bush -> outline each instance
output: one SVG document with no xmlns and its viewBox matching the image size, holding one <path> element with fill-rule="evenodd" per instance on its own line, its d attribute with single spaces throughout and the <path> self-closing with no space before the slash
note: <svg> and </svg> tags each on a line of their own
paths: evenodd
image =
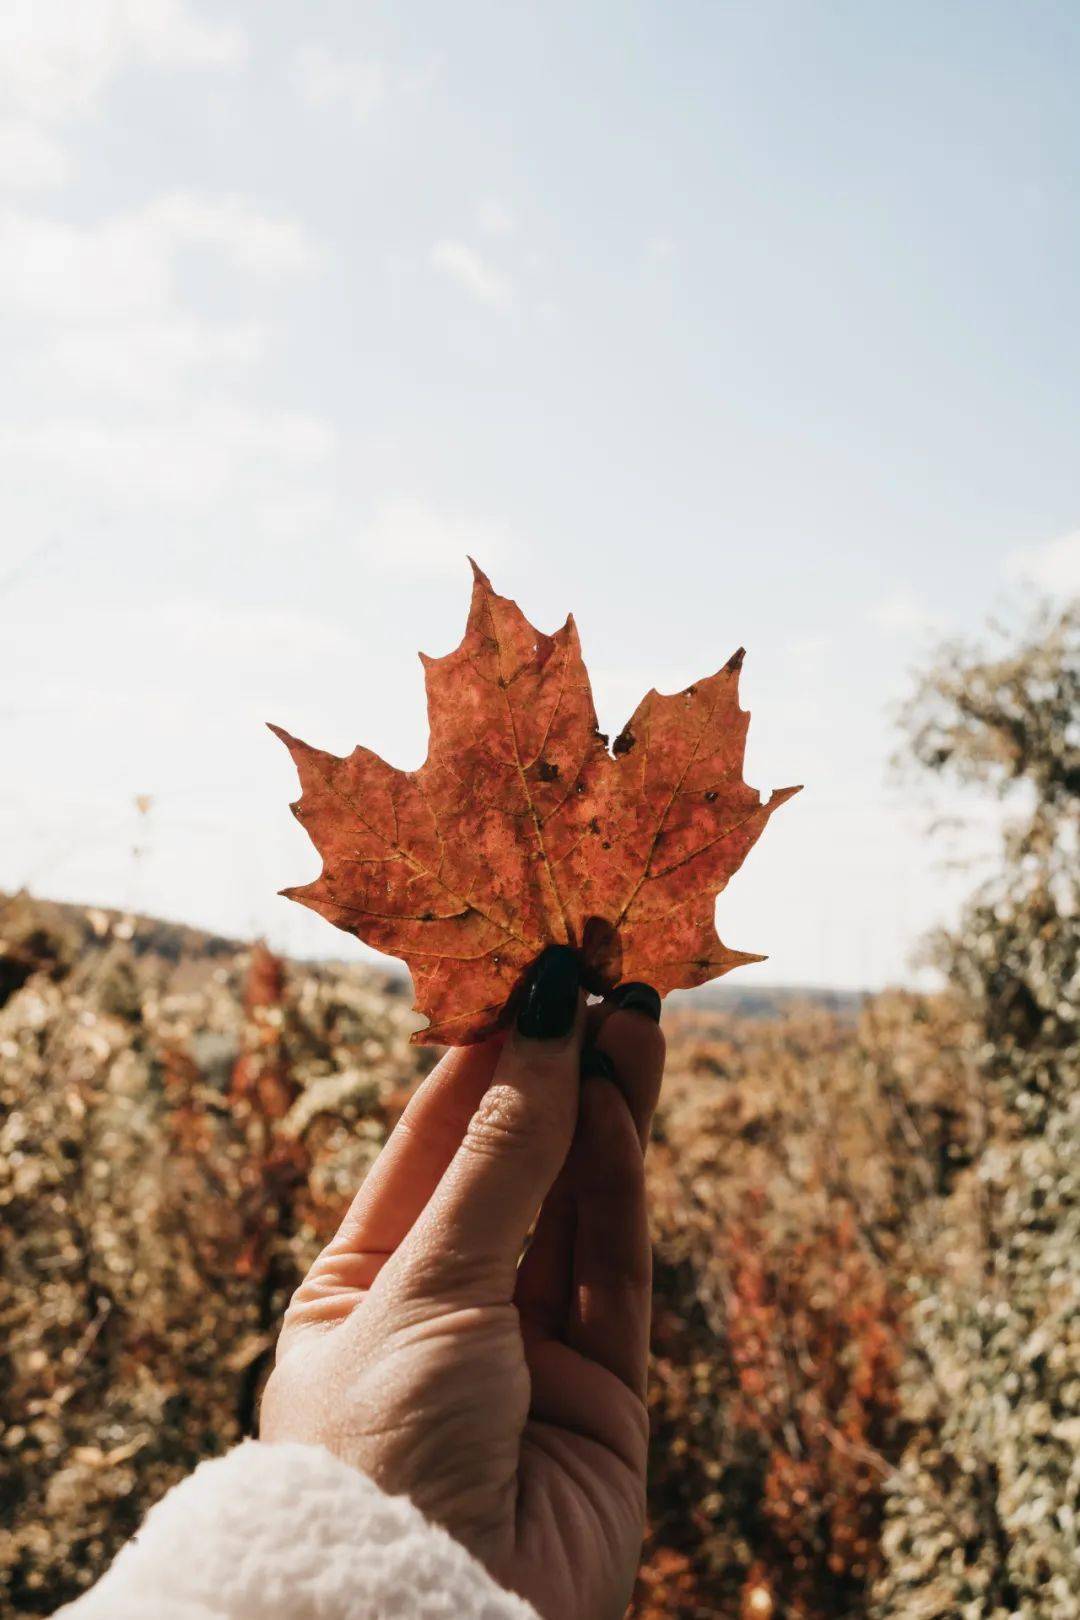
<svg viewBox="0 0 1080 1620">
<path fill-rule="evenodd" d="M 888 1562 L 873 1612 L 881 1620 L 954 1616 L 1078 1620 L 1080 1596 L 1077 1508 L 1080 1503 L 1080 729 L 1080 609 L 1042 615 L 1026 634 L 993 651 L 948 647 L 917 692 L 908 719 L 915 756 L 929 769 L 1004 798 L 1009 811 L 997 873 L 974 895 L 956 930 L 935 940 L 933 953 L 974 1012 L 983 1125 L 973 1169 L 941 1208 L 937 1237 L 913 1274 L 915 1347 L 904 1381 L 906 1402 L 917 1426 L 891 1493 L 885 1543 Z"/>
</svg>

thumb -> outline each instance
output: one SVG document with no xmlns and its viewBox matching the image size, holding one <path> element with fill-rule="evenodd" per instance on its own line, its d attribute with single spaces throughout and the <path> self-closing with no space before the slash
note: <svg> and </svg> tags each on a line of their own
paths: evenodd
<svg viewBox="0 0 1080 1620">
<path fill-rule="evenodd" d="M 425 1295 L 451 1296 L 460 1303 L 510 1302 L 524 1239 L 570 1148 L 577 1118 L 585 1005 L 576 953 L 568 946 L 551 946 L 538 958 L 525 985 L 516 1026 L 506 1041 L 491 1080 L 439 1185 L 396 1258 L 399 1275 L 421 1285 Z"/>
</svg>

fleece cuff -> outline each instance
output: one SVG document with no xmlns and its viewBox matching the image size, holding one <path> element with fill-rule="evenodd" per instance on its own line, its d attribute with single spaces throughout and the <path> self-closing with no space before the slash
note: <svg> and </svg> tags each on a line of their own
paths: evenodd
<svg viewBox="0 0 1080 1620">
<path fill-rule="evenodd" d="M 538 1620 L 530 1605 L 499 1587 L 473 1557 L 440 1528 L 430 1524 L 406 1497 L 388 1497 L 365 1476 L 318 1447 L 248 1441 L 220 1459 L 204 1463 L 153 1507 L 143 1525 L 94 1588 L 58 1613 L 68 1620 L 358 1620 Z"/>
</svg>

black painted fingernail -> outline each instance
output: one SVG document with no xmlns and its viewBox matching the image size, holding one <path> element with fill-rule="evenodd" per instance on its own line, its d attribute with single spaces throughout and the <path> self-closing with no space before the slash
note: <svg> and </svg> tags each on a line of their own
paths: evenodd
<svg viewBox="0 0 1080 1620">
<path fill-rule="evenodd" d="M 580 983 L 580 969 L 577 953 L 569 946 L 553 945 L 546 948 L 534 965 L 525 986 L 516 1025 L 519 1034 L 531 1039 L 554 1039 L 567 1035 L 573 1027 L 577 1012 Z"/>
<path fill-rule="evenodd" d="M 595 1046 L 587 1046 L 582 1053 L 580 1076 L 583 1081 L 590 1078 L 602 1078 L 615 1082 L 617 1078 L 614 1062 L 608 1054 Z"/>
<path fill-rule="evenodd" d="M 618 986 L 610 992 L 608 999 L 616 1004 L 619 1010 L 639 1012 L 650 1018 L 659 1025 L 661 1014 L 661 997 L 655 988 L 647 983 L 631 981 Z"/>
</svg>

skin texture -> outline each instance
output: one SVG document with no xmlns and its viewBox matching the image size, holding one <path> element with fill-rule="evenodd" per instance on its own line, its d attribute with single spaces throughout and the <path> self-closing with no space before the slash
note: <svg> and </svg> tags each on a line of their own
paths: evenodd
<svg viewBox="0 0 1080 1620">
<path fill-rule="evenodd" d="M 524 1596 L 550 1620 L 617 1620 L 630 1596 L 641 1548 L 648 1425 L 644 1403 L 652 1271 L 642 1161 L 663 1068 L 663 1036 L 646 1013 L 605 1004 L 587 1009 L 582 996 L 570 1035 L 531 1040 L 518 1033 L 447 1053 L 415 1095 L 332 1240 L 297 1291 L 287 1314 L 261 1413 L 262 1439 L 320 1443 L 394 1493 L 404 1493 L 483 1562 L 500 1583 Z M 579 1079 L 585 1040 L 607 1053 L 616 1076 Z M 535 1233 L 524 1260 L 521 1251 L 539 1209 Z"/>
</svg>

